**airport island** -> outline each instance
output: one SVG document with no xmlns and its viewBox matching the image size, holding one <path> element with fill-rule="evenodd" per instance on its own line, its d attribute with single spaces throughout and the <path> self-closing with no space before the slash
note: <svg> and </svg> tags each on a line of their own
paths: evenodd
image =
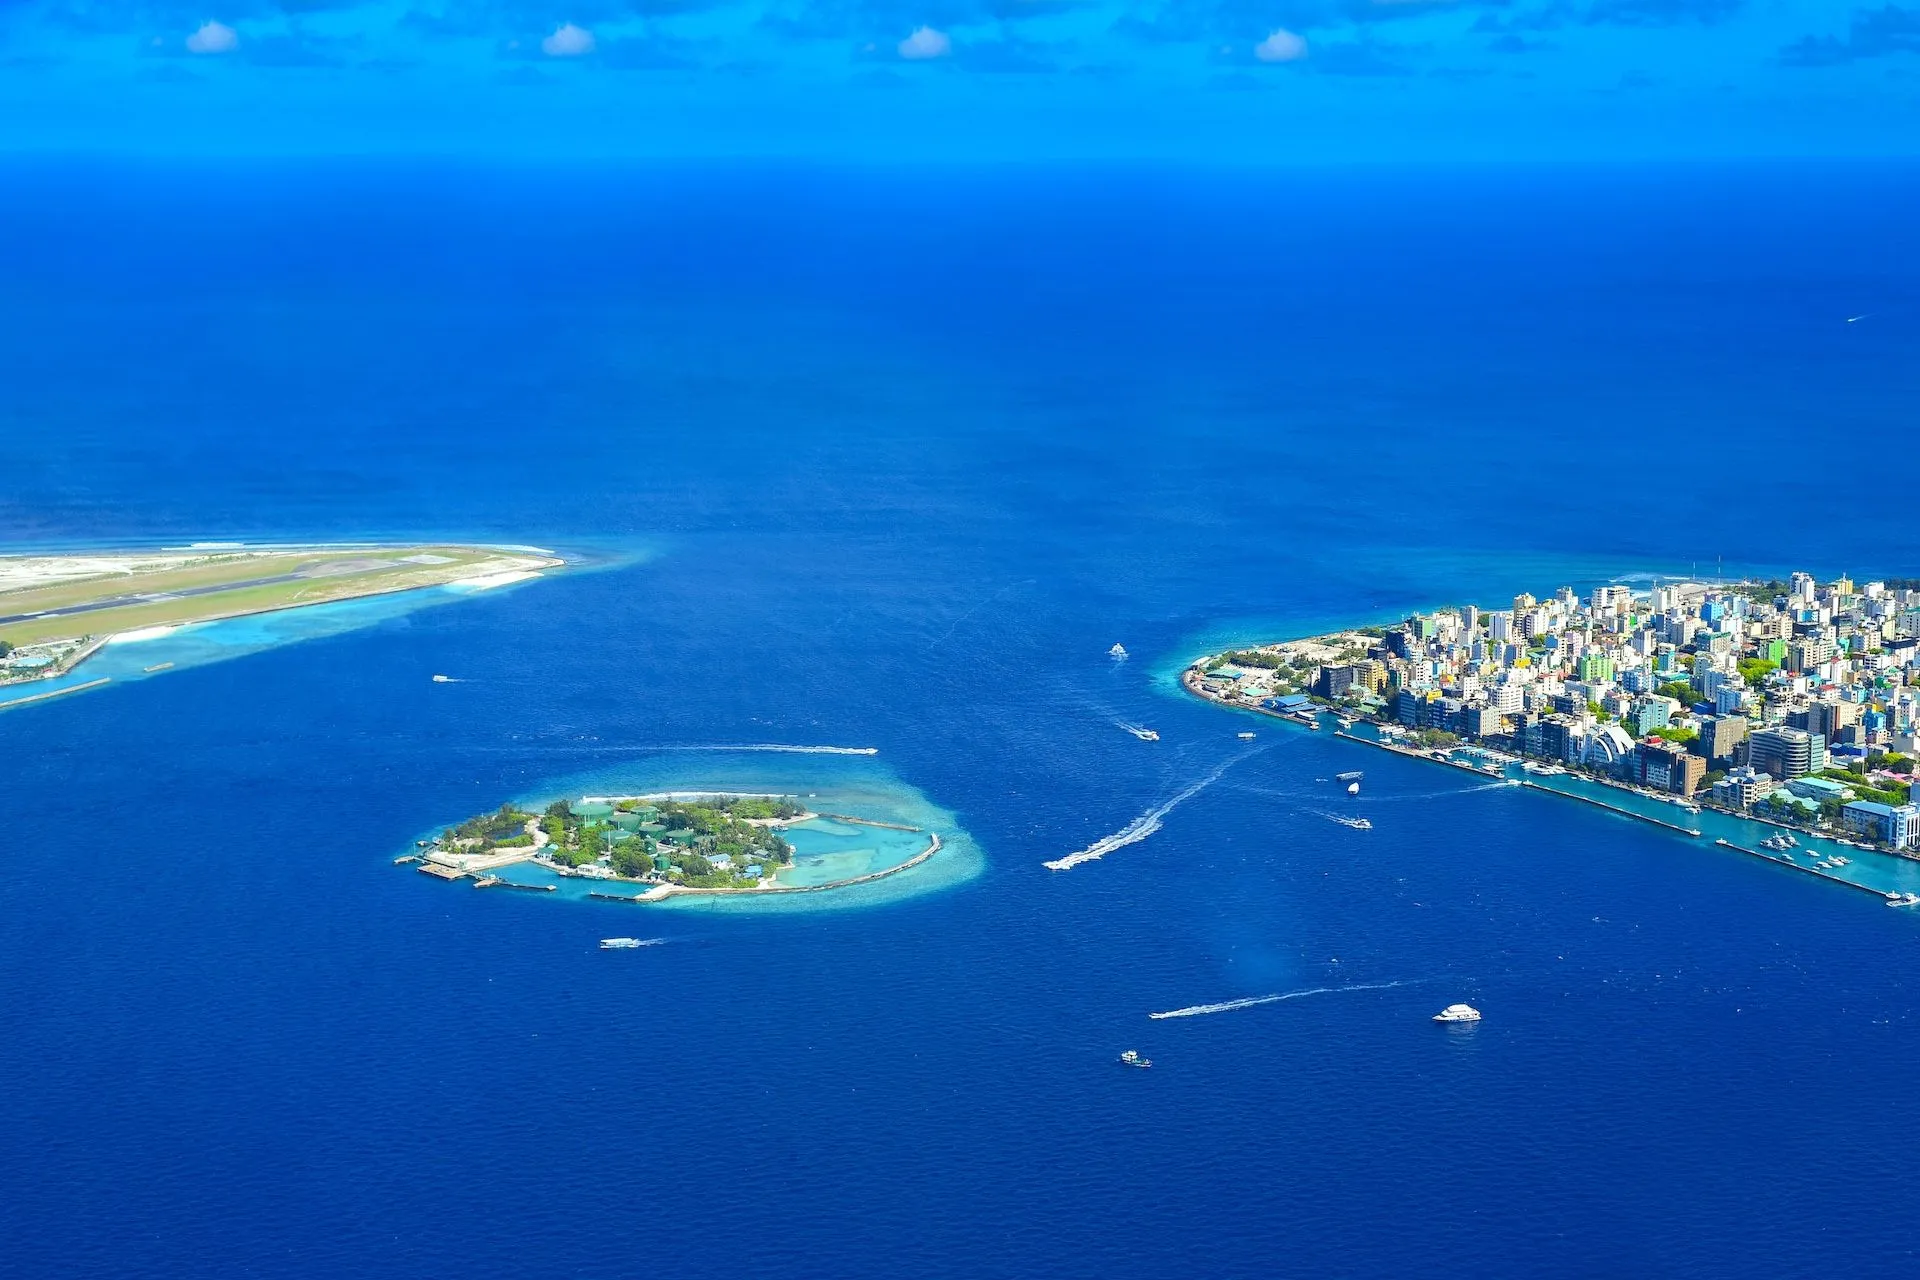
<svg viewBox="0 0 1920 1280">
<path fill-rule="evenodd" d="M 1704 806 L 1773 824 L 1767 855 L 1795 865 L 1798 830 L 1859 848 L 1914 857 L 1920 842 L 1920 809 L 1912 801 L 1913 765 L 1920 734 L 1920 579 L 1823 583 L 1797 572 L 1788 581 L 1600 587 L 1584 598 L 1567 587 L 1542 600 L 1523 593 L 1498 610 L 1466 606 L 1409 616 L 1402 622 L 1220 652 L 1198 659 L 1180 677 L 1187 691 L 1219 704 L 1287 719 L 1318 730 L 1329 717 L 1341 735 L 1493 775 L 1517 764 L 1525 775 L 1574 777 L 1666 801 L 1696 815 Z M 1848 863 L 1842 856 L 1814 864 L 1822 872 Z M 1693 836 L 1695 827 L 1662 822 Z"/>
<path fill-rule="evenodd" d="M 61 680 L 115 641 L 158 637 L 184 626 L 441 587 L 479 590 L 523 581 L 566 564 L 559 556 L 531 549 L 447 544 L 324 544 L 253 546 L 222 543 L 171 548 L 0 556 L 0 706 L 31 702 L 104 684 L 105 678 L 79 683 Z"/>
<path fill-rule="evenodd" d="M 840 813 L 814 813 L 796 796 L 765 793 L 676 791 L 643 795 L 562 798 L 535 812 L 507 804 L 416 842 L 416 852 L 394 860 L 444 881 L 471 880 L 475 886 L 552 892 L 562 880 L 601 881 L 607 889 L 588 892 L 590 898 L 653 904 L 677 896 L 796 894 L 848 887 L 889 877 L 924 863 L 943 847 L 939 835 L 921 828 Z M 885 833 L 926 838 L 920 848 L 895 862 L 854 874 L 813 880 L 796 872 L 796 842 L 801 832 L 829 838 L 856 828 L 883 829 Z"/>
</svg>

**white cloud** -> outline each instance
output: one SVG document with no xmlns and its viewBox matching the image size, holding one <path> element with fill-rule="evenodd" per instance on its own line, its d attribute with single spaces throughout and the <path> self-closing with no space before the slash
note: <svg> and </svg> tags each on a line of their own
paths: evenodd
<svg viewBox="0 0 1920 1280">
<path fill-rule="evenodd" d="M 186 38 L 185 47 L 191 52 L 197 54 L 220 54 L 230 52 L 237 48 L 239 42 L 235 29 L 217 21 L 209 21 Z"/>
<path fill-rule="evenodd" d="M 921 26 L 898 44 L 898 53 L 901 58 L 909 60 L 928 60 L 941 58 L 950 54 L 952 46 L 950 38 L 947 34 L 926 26 Z"/>
<path fill-rule="evenodd" d="M 1294 61 L 1307 56 L 1307 43 L 1304 37 L 1283 28 L 1275 30 L 1253 48 L 1255 57 L 1262 62 L 1277 63 Z"/>
<path fill-rule="evenodd" d="M 541 41 L 541 48 L 547 55 L 555 57 L 578 57 L 592 52 L 595 47 L 595 39 L 591 32 L 568 21 Z"/>
</svg>

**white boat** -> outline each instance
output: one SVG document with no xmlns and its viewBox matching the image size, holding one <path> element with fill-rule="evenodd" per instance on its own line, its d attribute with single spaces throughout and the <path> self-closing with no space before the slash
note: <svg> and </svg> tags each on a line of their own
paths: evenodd
<svg viewBox="0 0 1920 1280">
<path fill-rule="evenodd" d="M 1837 867 L 1843 867 L 1850 864 L 1851 860 L 1843 856 L 1836 855 L 1830 859 L 1831 865 Z"/>
<path fill-rule="evenodd" d="M 1128 654 L 1124 646 L 1119 643 L 1115 643 L 1111 647 L 1108 652 L 1111 657 L 1117 660 L 1123 660 L 1127 658 Z"/>
<path fill-rule="evenodd" d="M 600 941 L 600 949 L 634 949 L 644 947 L 652 944 L 652 940 L 645 940 L 628 937 L 621 938 L 607 938 Z"/>
<path fill-rule="evenodd" d="M 1238 738 L 1242 740 L 1253 740 L 1256 736 L 1255 732 L 1248 731 L 1238 733 Z"/>
<path fill-rule="evenodd" d="M 1335 780 L 1344 783 L 1356 783 L 1364 779 L 1363 771 L 1350 771 L 1335 774 Z"/>
<path fill-rule="evenodd" d="M 439 683 L 447 683 L 452 682 L 450 677 L 443 674 L 434 674 L 432 677 L 432 682 Z"/>
<path fill-rule="evenodd" d="M 1448 1006 L 1433 1017 L 1432 1021 L 1446 1023 L 1476 1022 L 1482 1019 L 1481 1013 L 1469 1005 L 1456 1003 Z"/>
<path fill-rule="evenodd" d="M 1347 785 L 1347 793 L 1351 796 L 1360 794 L 1360 784 L 1357 782 L 1353 782 Z"/>
<path fill-rule="evenodd" d="M 1369 819 L 1362 817 L 1345 817 L 1337 815 L 1327 815 L 1335 822 L 1347 827 L 1358 830 L 1371 830 L 1373 826 Z"/>
<path fill-rule="evenodd" d="M 1156 731 L 1142 726 L 1124 723 L 1120 726 L 1137 738 L 1144 741 L 1158 741 L 1160 736 Z"/>
</svg>

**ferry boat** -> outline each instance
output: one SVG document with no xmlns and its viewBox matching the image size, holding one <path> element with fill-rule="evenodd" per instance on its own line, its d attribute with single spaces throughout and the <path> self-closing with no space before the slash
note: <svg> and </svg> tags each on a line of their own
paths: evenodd
<svg viewBox="0 0 1920 1280">
<path fill-rule="evenodd" d="M 1436 1022 L 1447 1023 L 1478 1022 L 1482 1017 L 1482 1013 L 1468 1005 L 1456 1003 L 1448 1006 L 1431 1019 Z"/>
<path fill-rule="evenodd" d="M 1137 1051 L 1130 1049 L 1121 1053 L 1118 1060 L 1121 1065 L 1133 1068 L 1146 1069 L 1152 1066 L 1151 1060 L 1141 1055 Z"/>
<path fill-rule="evenodd" d="M 627 937 L 607 938 L 600 941 L 600 949 L 636 949 L 648 945 L 645 940 Z"/>
</svg>

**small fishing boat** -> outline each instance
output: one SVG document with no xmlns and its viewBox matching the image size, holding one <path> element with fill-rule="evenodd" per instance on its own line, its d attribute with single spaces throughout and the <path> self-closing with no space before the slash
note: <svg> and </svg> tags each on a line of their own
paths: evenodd
<svg viewBox="0 0 1920 1280">
<path fill-rule="evenodd" d="M 1152 1066 L 1151 1060 L 1141 1055 L 1137 1051 L 1130 1049 L 1121 1053 L 1118 1060 L 1121 1065 L 1133 1068 L 1147 1069 Z"/>
</svg>

